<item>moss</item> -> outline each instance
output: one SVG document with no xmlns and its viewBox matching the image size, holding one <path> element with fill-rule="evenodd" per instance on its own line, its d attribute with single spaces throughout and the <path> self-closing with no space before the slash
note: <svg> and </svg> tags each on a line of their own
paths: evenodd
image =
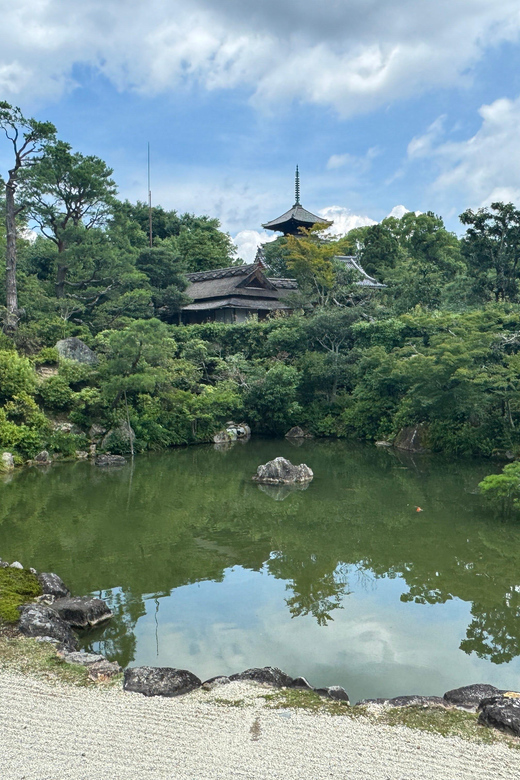
<svg viewBox="0 0 520 780">
<path fill-rule="evenodd" d="M 246 703 L 244 699 L 232 699 L 218 698 L 214 698 L 211 702 L 218 705 L 230 707 L 236 707 L 238 708 L 246 706 Z"/>
<path fill-rule="evenodd" d="M 520 749 L 520 740 L 509 736 L 498 731 L 479 724 L 477 714 L 455 709 L 446 709 L 436 708 L 426 709 L 419 707 L 408 707 L 384 710 L 378 717 L 378 722 L 393 726 L 397 725 L 406 726 L 407 728 L 436 733 L 446 737 L 458 737 L 470 741 L 491 744 L 499 742 L 504 743 L 515 749 Z"/>
<path fill-rule="evenodd" d="M 37 577 L 30 572 L 25 570 L 8 568 L 0 568 L 0 620 L 10 623 L 18 621 L 19 617 L 18 607 L 40 595 L 42 592 Z"/>
<path fill-rule="evenodd" d="M 283 689 L 263 696 L 270 708 L 277 709 L 303 709 L 312 712 L 323 712 L 333 715 L 354 717 L 366 716 L 366 708 L 362 707 L 351 707 L 343 703 L 326 698 L 319 695 L 312 691 L 297 689 Z"/>
</svg>

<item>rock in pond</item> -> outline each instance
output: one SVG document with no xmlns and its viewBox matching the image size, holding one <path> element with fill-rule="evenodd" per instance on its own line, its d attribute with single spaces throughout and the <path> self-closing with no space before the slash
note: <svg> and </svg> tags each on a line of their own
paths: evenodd
<svg viewBox="0 0 520 780">
<path fill-rule="evenodd" d="M 20 611 L 21 615 L 19 625 L 19 630 L 27 637 L 47 639 L 57 642 L 59 647 L 66 650 L 71 651 L 77 650 L 78 646 L 78 641 L 69 624 L 65 621 L 50 607 L 39 604 L 30 604 L 22 607 Z"/>
<path fill-rule="evenodd" d="M 10 564 L 10 568 L 18 569 L 19 570 L 23 570 L 24 567 L 23 566 L 19 561 L 15 561 Z"/>
<path fill-rule="evenodd" d="M 37 576 L 43 595 L 50 595 L 56 598 L 61 598 L 69 596 L 70 592 L 57 574 L 53 573 L 39 573 Z"/>
<path fill-rule="evenodd" d="M 303 483 L 311 481 L 314 475 L 311 469 L 305 464 L 294 465 L 289 461 L 282 457 L 278 457 L 266 464 L 259 466 L 256 474 L 252 479 L 257 482 L 268 484 L 282 484 Z"/>
<path fill-rule="evenodd" d="M 12 453 L 8 452 L 3 452 L 0 459 L 0 472 L 9 472 L 14 470 L 14 459 Z"/>
<path fill-rule="evenodd" d="M 86 628 L 91 627 L 110 619 L 113 615 L 105 601 L 99 598 L 83 597 L 63 597 L 55 600 L 52 605 L 52 609 L 65 621 L 72 626 L 80 628 Z"/>
<path fill-rule="evenodd" d="M 116 450 L 127 452 L 131 452 L 133 444 L 135 440 L 135 433 L 131 426 L 126 422 L 121 422 L 118 426 L 108 431 L 104 436 L 101 443 L 101 448 L 105 450 Z"/>
<path fill-rule="evenodd" d="M 285 434 L 285 438 L 292 439 L 296 439 L 313 438 L 312 434 L 305 431 L 302 427 L 298 426 L 294 426 Z"/>
<path fill-rule="evenodd" d="M 96 465 L 101 467 L 116 466 L 122 466 L 127 463 L 126 459 L 122 456 L 118 455 L 107 454 L 103 454 L 96 457 Z"/>
<path fill-rule="evenodd" d="M 50 465 L 52 462 L 48 451 L 44 450 L 37 454 L 34 459 L 33 462 L 38 465 Z"/>
<path fill-rule="evenodd" d="M 503 692 L 494 686 L 487 684 L 473 684 L 448 691 L 444 695 L 444 700 L 454 706 L 472 711 L 476 711 L 481 702 L 485 699 L 491 698 L 499 695 Z"/>
<path fill-rule="evenodd" d="M 165 667 L 144 667 L 125 668 L 123 687 L 125 691 L 140 693 L 146 696 L 158 696 L 171 697 L 184 694 L 201 687 L 201 680 L 189 671 Z"/>
<path fill-rule="evenodd" d="M 89 365 L 95 365 L 98 361 L 96 354 L 80 339 L 76 337 L 68 337 L 57 342 L 55 346 L 60 358 L 70 360 Z"/>
<path fill-rule="evenodd" d="M 281 670 L 275 667 L 266 667 L 262 668 L 251 668 L 239 673 L 234 674 L 229 677 L 230 681 L 245 680 L 249 680 L 276 687 L 289 687 L 293 681 L 291 677 Z"/>
<path fill-rule="evenodd" d="M 512 692 L 505 692 L 501 695 L 485 699 L 480 704 L 478 722 L 482 724 L 519 737 L 520 735 L 520 693 Z"/>
</svg>

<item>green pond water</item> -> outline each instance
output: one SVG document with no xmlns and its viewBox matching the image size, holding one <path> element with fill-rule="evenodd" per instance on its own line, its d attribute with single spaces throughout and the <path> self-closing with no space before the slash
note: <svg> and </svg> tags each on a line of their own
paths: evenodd
<svg viewBox="0 0 520 780">
<path fill-rule="evenodd" d="M 108 600 L 116 616 L 107 628 L 82 637 L 83 647 L 99 650 L 122 664 L 185 667 L 204 679 L 217 674 L 229 674 L 253 666 L 276 665 L 294 676 L 305 675 L 313 685 L 342 684 L 353 699 L 414 693 L 440 694 L 452 687 L 481 681 L 520 690 L 520 520 L 499 518 L 475 491 L 480 478 L 501 466 L 485 461 L 447 460 L 431 456 L 407 457 L 388 450 L 337 441 L 307 441 L 298 449 L 288 441 L 254 440 L 221 451 L 209 445 L 138 457 L 122 469 L 104 470 L 85 462 L 56 464 L 49 469 L 30 468 L 0 481 L 0 557 L 60 574 L 74 594 L 96 593 Z M 310 465 L 316 477 L 305 491 L 260 487 L 250 481 L 258 465 L 279 455 Z"/>
</svg>

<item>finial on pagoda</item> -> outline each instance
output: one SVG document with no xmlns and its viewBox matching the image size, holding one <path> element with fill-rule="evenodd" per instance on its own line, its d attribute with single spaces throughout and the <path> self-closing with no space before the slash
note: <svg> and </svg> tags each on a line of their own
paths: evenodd
<svg viewBox="0 0 520 780">
<path fill-rule="evenodd" d="M 299 172 L 298 165 L 296 166 L 295 179 L 295 206 L 297 206 L 301 205 L 300 202 L 300 185 Z"/>
</svg>

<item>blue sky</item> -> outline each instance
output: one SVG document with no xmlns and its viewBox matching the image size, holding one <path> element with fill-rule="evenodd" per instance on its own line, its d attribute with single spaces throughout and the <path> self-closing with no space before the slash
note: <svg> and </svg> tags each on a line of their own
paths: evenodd
<svg viewBox="0 0 520 780">
<path fill-rule="evenodd" d="M 26 114 L 54 121 L 61 136 L 81 152 L 102 156 L 113 168 L 121 197 L 146 200 L 146 142 L 152 147 L 152 185 L 154 202 L 169 208 L 217 216 L 238 243 L 241 255 L 249 259 L 262 235 L 261 223 L 277 216 L 293 204 L 293 169 L 298 162 L 302 179 L 302 202 L 307 208 L 335 218 L 337 232 L 384 218 L 397 205 L 420 211 L 432 210 L 443 216 L 449 228 L 460 231 L 457 215 L 466 208 L 483 206 L 495 199 L 520 202 L 519 132 L 520 120 L 520 4 L 515 0 L 409 0 L 324 0 L 319 4 L 305 0 L 194 0 L 187 6 L 179 0 L 84 0 L 79 5 L 61 0 L 0 0 L 3 33 L 0 54 L 0 99 L 21 106 Z M 0 173 L 9 165 L 9 147 L 0 141 Z"/>
</svg>

